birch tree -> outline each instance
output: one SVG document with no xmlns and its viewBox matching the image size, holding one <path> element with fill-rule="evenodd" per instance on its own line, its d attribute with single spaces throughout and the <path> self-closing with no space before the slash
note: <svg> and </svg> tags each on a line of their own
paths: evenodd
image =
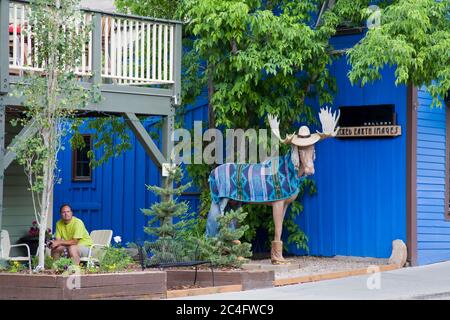
<svg viewBox="0 0 450 320">
<path fill-rule="evenodd" d="M 26 74 L 23 81 L 14 90 L 13 95 L 22 98 L 24 108 L 23 115 L 14 122 L 25 125 L 33 121 L 36 129 L 35 134 L 19 142 L 18 146 L 13 150 L 17 155 L 18 162 L 23 166 L 28 179 L 33 201 L 35 215 L 40 229 L 38 254 L 39 258 L 37 270 L 44 270 L 45 238 L 45 232 L 51 207 L 52 194 L 57 176 L 57 155 L 61 147 L 61 141 L 63 136 L 80 123 L 75 118 L 77 110 L 81 109 L 88 103 L 98 100 L 99 96 L 95 90 L 87 90 L 83 89 L 75 73 L 76 67 L 84 53 L 83 48 L 87 48 L 87 37 L 90 27 L 84 23 L 83 14 L 80 10 L 79 0 L 32 0 L 30 3 L 31 9 L 28 15 L 28 22 L 31 26 L 31 36 L 34 48 L 36 48 L 38 64 L 43 67 L 43 71 Z"/>
</svg>

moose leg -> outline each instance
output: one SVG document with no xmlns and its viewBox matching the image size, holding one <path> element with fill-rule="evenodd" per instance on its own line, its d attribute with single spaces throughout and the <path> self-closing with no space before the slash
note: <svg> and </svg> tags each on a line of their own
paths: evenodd
<svg viewBox="0 0 450 320">
<path fill-rule="evenodd" d="M 272 206 L 273 210 L 274 230 L 274 241 L 281 241 L 281 237 L 282 231 L 283 221 L 285 213 L 285 208 L 284 201 L 275 201 Z"/>
<path fill-rule="evenodd" d="M 217 217 L 220 216 L 220 209 L 219 204 L 212 202 L 211 201 L 211 205 L 210 210 L 208 214 L 206 225 L 206 236 L 209 237 L 213 237 L 217 236 L 218 228 Z"/>
<path fill-rule="evenodd" d="M 290 203 L 294 201 L 297 195 L 295 195 L 285 200 L 283 200 L 277 201 L 272 203 L 273 211 L 274 227 L 275 225 L 274 241 L 281 241 L 283 223 L 284 219 L 287 209 L 290 204 Z"/>
<path fill-rule="evenodd" d="M 218 224 L 217 219 L 219 216 L 224 214 L 225 208 L 227 204 L 229 199 L 225 198 L 222 198 L 219 203 L 214 203 L 212 200 L 210 210 L 208 214 L 206 226 L 206 236 L 209 237 L 213 237 L 217 236 L 218 232 Z M 232 224 L 231 228 L 235 228 Z"/>
<path fill-rule="evenodd" d="M 283 210 L 282 221 L 284 221 L 285 215 L 288 207 L 290 203 L 286 201 L 287 202 L 284 202 Z M 281 238 L 281 235 L 280 236 Z"/>
<path fill-rule="evenodd" d="M 285 201 L 277 201 L 272 204 L 274 224 L 274 240 L 272 241 L 271 256 L 271 260 L 272 264 L 283 264 L 288 262 L 282 257 L 283 244 L 281 240 L 283 221 L 287 206 L 285 206 Z"/>
</svg>

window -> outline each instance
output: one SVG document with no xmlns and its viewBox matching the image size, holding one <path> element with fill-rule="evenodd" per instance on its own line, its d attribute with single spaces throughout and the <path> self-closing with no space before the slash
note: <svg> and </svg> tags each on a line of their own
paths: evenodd
<svg viewBox="0 0 450 320">
<path fill-rule="evenodd" d="M 88 152 L 92 149 L 91 139 L 91 135 L 83 135 L 83 137 L 85 144 L 84 148 L 78 149 L 72 149 L 72 181 L 92 181 L 92 170 L 89 164 Z"/>
<path fill-rule="evenodd" d="M 340 127 L 348 127 L 371 126 L 396 125 L 396 119 L 395 106 L 392 104 L 387 104 L 383 105 L 375 105 L 353 106 L 339 106 L 340 113 L 339 124 Z"/>
</svg>

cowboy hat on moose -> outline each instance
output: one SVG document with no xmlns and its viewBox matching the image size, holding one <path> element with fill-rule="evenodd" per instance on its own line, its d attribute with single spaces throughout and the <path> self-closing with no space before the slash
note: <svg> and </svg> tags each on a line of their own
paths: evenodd
<svg viewBox="0 0 450 320">
<path fill-rule="evenodd" d="M 297 133 L 287 135 L 285 139 L 280 138 L 279 126 L 279 122 L 277 118 L 272 115 L 268 114 L 269 123 L 272 131 L 279 140 L 283 143 L 288 144 L 292 144 L 301 147 L 307 147 L 313 145 L 322 139 L 330 137 L 334 137 L 338 134 L 339 127 L 336 128 L 336 125 L 339 119 L 340 115 L 340 111 L 332 113 L 331 108 L 325 107 L 327 108 L 321 108 L 319 113 L 319 117 L 322 127 L 322 132 L 316 131 L 316 133 L 311 134 L 309 128 L 305 125 L 300 127 Z"/>
<path fill-rule="evenodd" d="M 326 138 L 336 136 L 339 128 L 335 128 L 339 118 L 339 114 L 333 113 L 327 108 L 322 108 L 319 113 L 320 120 L 322 127 L 322 132 L 311 133 L 307 126 L 301 126 L 297 132 L 287 135 L 283 140 L 280 136 L 278 119 L 272 115 L 268 116 L 269 124 L 274 135 L 283 143 L 291 145 L 291 150 L 285 155 L 259 163 L 225 163 L 212 170 L 209 179 L 211 198 L 211 205 L 207 220 L 206 232 L 208 236 L 217 236 L 217 217 L 224 214 L 229 200 L 248 204 L 254 203 L 272 205 L 274 224 L 274 238 L 272 242 L 271 259 L 272 264 L 282 264 L 288 262 L 283 258 L 282 251 L 283 245 L 281 238 L 283 221 L 288 205 L 296 199 L 302 182 L 306 176 L 314 174 L 314 163 L 315 155 L 314 146 L 317 142 Z M 272 167 L 278 168 L 273 172 Z M 278 166 L 273 165 L 278 162 Z"/>
</svg>

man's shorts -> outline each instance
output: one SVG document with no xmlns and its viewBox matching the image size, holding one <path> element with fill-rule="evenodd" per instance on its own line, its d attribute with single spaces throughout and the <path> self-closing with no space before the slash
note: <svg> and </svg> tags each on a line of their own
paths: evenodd
<svg viewBox="0 0 450 320">
<path fill-rule="evenodd" d="M 78 247 L 80 251 L 80 257 L 88 257 L 89 251 L 89 247 L 81 246 L 83 245 L 78 245 Z"/>
<path fill-rule="evenodd" d="M 80 257 L 88 257 L 89 253 L 89 247 L 81 246 L 83 245 L 78 245 L 78 248 L 80 253 Z M 67 249 L 65 246 L 63 256 L 65 257 L 69 257 Z"/>
</svg>

